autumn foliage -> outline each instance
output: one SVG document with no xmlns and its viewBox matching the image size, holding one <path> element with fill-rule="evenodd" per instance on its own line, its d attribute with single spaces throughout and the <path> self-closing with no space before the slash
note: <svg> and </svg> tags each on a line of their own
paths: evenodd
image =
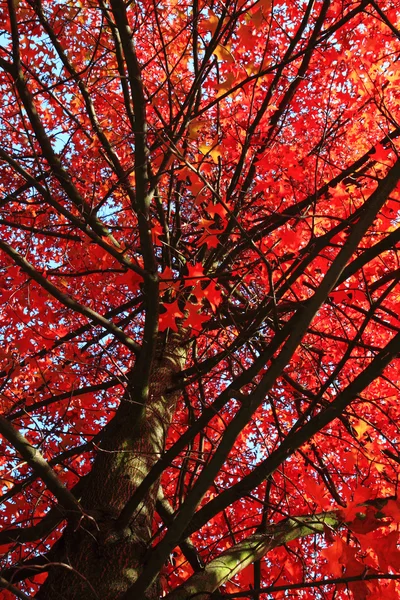
<svg viewBox="0 0 400 600">
<path fill-rule="evenodd" d="M 134 0 L 0 0 L 0 358 L 1 598 L 148 600 L 307 598 L 371 600 L 400 598 L 400 401 L 400 4 L 399 0 Z"/>
</svg>

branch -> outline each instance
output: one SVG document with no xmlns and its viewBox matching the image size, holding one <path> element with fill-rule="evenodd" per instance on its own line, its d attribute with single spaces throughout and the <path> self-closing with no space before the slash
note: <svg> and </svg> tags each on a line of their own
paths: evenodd
<svg viewBox="0 0 400 600">
<path fill-rule="evenodd" d="M 212 593 L 248 566 L 264 557 L 268 552 L 293 540 L 305 537 L 314 534 L 323 534 L 326 528 L 337 529 L 346 523 L 340 516 L 340 510 L 334 510 L 314 515 L 308 515 L 296 517 L 289 517 L 273 525 L 268 526 L 248 537 L 222 553 L 214 559 L 201 571 L 194 574 L 181 586 L 167 595 L 165 600 L 187 600 L 191 598 L 198 600 L 211 600 Z M 391 498 L 379 498 L 359 505 L 361 506 L 372 506 L 377 509 L 376 518 L 382 518 L 381 510 Z M 271 591 L 278 591 L 287 587 L 277 588 L 271 585 Z M 252 595 L 252 590 L 244 592 L 243 596 Z M 235 594 L 227 594 L 226 598 L 235 597 Z M 300 588 L 303 584 L 295 584 Z M 314 582 L 310 582 L 311 588 Z"/>
<path fill-rule="evenodd" d="M 12 529 L 4 530 L 0 531 L 0 545 L 7 544 L 14 542 L 19 544 L 27 542 L 31 542 L 44 539 L 48 535 L 62 522 L 64 518 L 58 506 L 53 506 L 46 514 L 37 524 L 30 527 L 16 527 Z M 75 498 L 79 498 L 87 483 L 87 477 L 82 477 L 75 486 L 69 491 Z"/>
<path fill-rule="evenodd" d="M 203 563 L 201 558 L 195 547 L 188 537 L 180 543 L 180 547 L 184 556 L 194 571 L 196 572 L 203 569 Z M 168 500 L 164 496 L 161 488 L 160 487 L 158 494 L 156 509 L 165 525 L 171 525 L 173 521 L 174 511 Z"/>
<path fill-rule="evenodd" d="M 145 497 L 151 486 L 157 481 L 164 471 L 172 462 L 177 455 L 193 440 L 196 435 L 202 431 L 216 414 L 228 403 L 230 399 L 238 397 L 240 389 L 251 382 L 252 380 L 272 357 L 274 353 L 285 340 L 291 329 L 295 327 L 296 319 L 291 319 L 275 336 L 264 352 L 260 353 L 260 355 L 251 366 L 242 372 L 225 390 L 221 392 L 210 406 L 203 409 L 201 416 L 194 422 L 162 456 L 150 470 L 123 509 L 117 521 L 117 525 L 122 529 L 128 525 L 138 507 Z"/>
<path fill-rule="evenodd" d="M 210 600 L 210 594 L 255 561 L 260 559 L 271 550 L 293 540 L 317 533 L 323 533 L 326 526 L 334 530 L 342 524 L 338 512 L 332 511 L 311 516 L 302 516 L 294 518 L 288 518 L 275 525 L 267 527 L 265 531 L 251 535 L 214 559 L 201 571 L 193 575 L 180 587 L 167 595 L 166 600 L 187 600 L 192 597 L 198 600 Z"/>
<path fill-rule="evenodd" d="M 0 147 L 0 159 L 2 159 L 32 187 L 34 187 L 47 203 L 54 208 L 56 212 L 62 215 L 73 225 L 79 229 L 95 243 L 116 259 L 119 263 L 124 265 L 129 269 L 138 274 L 144 279 L 146 278 L 146 272 L 138 265 L 134 263 L 123 253 L 118 250 L 114 245 L 110 244 L 93 230 L 88 228 L 85 222 L 82 221 L 61 204 L 54 199 L 46 187 L 40 184 L 41 176 L 34 177 L 6 152 Z M 17 191 L 23 189 L 19 187 Z"/>
<path fill-rule="evenodd" d="M 137 355 L 140 349 L 140 345 L 131 338 L 125 334 L 125 332 L 119 328 L 106 318 L 95 311 L 81 304 L 71 297 L 60 290 L 36 270 L 27 260 L 8 244 L 0 239 L 0 248 L 26 273 L 43 288 L 63 305 L 72 310 L 88 318 L 88 319 L 101 326 L 109 332 L 124 345 Z"/>
<path fill-rule="evenodd" d="M 12 222 L 5 219 L 0 219 L 0 224 L 10 228 L 17 229 L 23 231 L 27 231 L 34 235 L 34 234 L 50 237 L 55 237 L 59 239 L 64 239 L 72 241 L 80 242 L 82 241 L 80 237 L 76 235 L 72 234 L 59 232 L 55 231 L 46 230 L 44 229 Z"/>
<path fill-rule="evenodd" d="M 370 0 L 370 3 L 376 11 L 383 21 L 396 37 L 400 40 L 400 30 L 395 27 L 394 25 L 387 16 L 383 12 L 375 1 L 376 0 Z"/>
<path fill-rule="evenodd" d="M 80 326 L 76 329 L 70 331 L 63 336 L 54 341 L 53 345 L 49 348 L 43 348 L 31 356 L 30 357 L 31 359 L 42 358 L 55 349 L 61 346 L 65 343 L 91 330 L 92 324 L 88 323 Z M 108 319 L 116 316 L 140 303 L 143 299 L 139 296 L 106 312 L 103 316 Z M 28 412 L 35 410 L 42 407 L 42 405 L 38 402 L 27 407 L 25 405 L 23 412 L 14 413 L 11 417 L 16 418 L 22 416 Z M 90 390 L 84 387 L 80 389 L 80 393 L 87 393 L 91 391 L 95 391 L 116 385 L 113 380 L 109 380 L 110 386 L 105 382 L 95 389 L 94 387 L 90 386 Z M 17 363 L 17 366 L 22 367 L 26 365 L 26 359 L 23 359 Z M 0 378 L 8 376 L 8 370 L 0 371 Z M 20 405 L 19 401 L 11 410 L 17 409 Z M 47 406 L 51 401 L 44 400 L 43 402 L 47 402 L 43 406 Z M 122 383 L 118 377 L 115 381 L 122 385 Z M 99 336 L 96 336 L 87 344 L 91 343 Z M 77 395 L 74 393 L 70 392 L 73 395 Z"/>
<path fill-rule="evenodd" d="M 195 514 L 190 524 L 182 535 L 187 536 L 203 526 L 207 521 L 239 498 L 244 496 L 256 487 L 270 475 L 298 449 L 333 420 L 340 417 L 353 400 L 375 379 L 398 353 L 400 346 L 400 333 L 398 333 L 358 376 L 325 408 L 301 427 L 299 422 L 294 426 L 280 446 L 273 452 L 250 473 L 237 483 L 224 491 L 218 496 L 210 501 Z"/>
<path fill-rule="evenodd" d="M 31 597 L 24 593 L 11 583 L 7 581 L 2 577 L 0 577 L 0 588 L 3 589 L 7 590 L 13 593 L 16 597 L 21 599 L 22 600 L 31 600 Z"/>
<path fill-rule="evenodd" d="M 154 189 L 150 188 L 148 175 L 149 171 L 149 155 L 147 144 L 146 102 L 141 74 L 141 70 L 134 46 L 132 31 L 130 27 L 126 9 L 126 3 L 121 0 L 111 0 L 110 3 L 116 26 L 119 32 L 129 80 L 135 120 L 134 124 L 135 168 L 136 197 L 133 207 L 137 214 L 140 243 L 144 265 L 147 275 L 144 281 L 144 292 L 146 299 L 146 309 L 142 350 L 137 362 L 137 372 L 141 374 L 142 385 L 136 389 L 139 402 L 145 403 L 148 393 L 148 383 L 155 351 L 158 328 L 159 304 L 159 288 L 157 272 L 157 264 L 152 241 L 150 207 L 154 194 Z"/>
<path fill-rule="evenodd" d="M 400 580 L 400 574 L 373 574 L 375 573 L 366 574 L 362 573 L 362 575 L 337 578 L 323 579 L 276 586 L 272 585 L 267 587 L 241 592 L 218 595 L 212 594 L 207 598 L 210 600 L 227 600 L 235 598 L 246 598 L 257 597 L 256 594 L 269 594 L 276 593 L 280 591 L 284 591 L 309 588 L 318 587 L 322 587 L 330 585 L 347 584 L 352 582 L 380 580 Z"/>
<path fill-rule="evenodd" d="M 108 238 L 114 246 L 120 247 L 118 243 L 105 225 L 92 213 L 91 208 L 80 194 L 69 173 L 65 170 L 59 157 L 56 153 L 53 148 L 52 142 L 46 131 L 44 124 L 40 116 L 30 91 L 23 71 L 19 49 L 19 37 L 18 24 L 16 14 L 16 7 L 11 0 L 8 0 L 8 5 L 11 27 L 13 54 L 13 64 L 11 70 L 6 64 L 2 65 L 13 78 L 15 86 L 26 112 L 33 130 L 36 139 L 42 151 L 43 155 L 61 186 L 79 212 L 97 235 Z"/>
<path fill-rule="evenodd" d="M 82 509 L 79 503 L 72 493 L 68 490 L 60 480 L 54 471 L 43 457 L 39 450 L 32 446 L 24 436 L 18 431 L 2 416 L 0 416 L 0 434 L 9 441 L 22 457 L 44 482 L 48 488 L 57 499 L 62 508 L 75 512 L 82 513 Z"/>
<path fill-rule="evenodd" d="M 68 391 L 53 395 L 40 401 L 27 405 L 24 400 L 13 407 L 12 411 L 7 414 L 8 419 L 13 419 L 21 418 L 35 411 L 61 401 L 70 399 L 99 391 L 104 391 L 112 387 L 123 385 L 120 378 L 113 378 L 98 384 L 90 385 L 69 390 Z M 16 412 L 12 412 L 15 411 L 22 402 L 24 407 Z"/>
<path fill-rule="evenodd" d="M 79 446 L 75 446 L 55 456 L 47 462 L 51 466 L 60 464 L 72 457 L 91 451 L 96 448 L 96 444 L 100 441 L 104 431 L 102 430 L 89 441 Z M 32 483 L 37 479 L 37 474 L 33 473 L 32 475 L 14 484 L 12 488 L 7 491 L 4 495 L 0 497 L 0 505 L 6 502 Z M 75 485 L 71 491 L 74 492 L 74 496 L 77 497 L 77 488 Z M 81 478 L 80 482 L 84 480 Z"/>
</svg>

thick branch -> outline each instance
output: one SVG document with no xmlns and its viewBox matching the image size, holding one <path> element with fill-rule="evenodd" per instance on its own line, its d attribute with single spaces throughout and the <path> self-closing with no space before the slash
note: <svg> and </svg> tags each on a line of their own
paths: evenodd
<svg viewBox="0 0 400 600">
<path fill-rule="evenodd" d="M 263 532 L 254 534 L 221 554 L 207 565 L 204 570 L 194 574 L 185 584 L 167 595 L 166 600 L 187 600 L 191 598 L 198 600 L 210 600 L 210 594 L 255 561 L 260 559 L 273 549 L 293 540 L 313 534 L 324 532 L 325 526 L 335 530 L 342 522 L 337 512 L 333 511 L 310 516 L 303 516 L 285 519 L 277 524 L 270 526 Z"/>
<path fill-rule="evenodd" d="M 251 535 L 224 552 L 214 559 L 201 571 L 193 575 L 180 587 L 167 595 L 166 600 L 187 600 L 191 598 L 198 600 L 210 600 L 210 594 L 248 566 L 264 557 L 268 552 L 293 540 L 308 536 L 308 535 L 323 534 L 326 528 L 333 529 L 339 528 L 344 522 L 340 515 L 340 511 L 335 510 L 317 514 L 288 518 Z M 376 518 L 382 518 L 381 510 L 390 498 L 378 498 L 365 504 L 377 508 Z M 362 511 L 362 505 L 360 505 L 360 514 Z"/>
<path fill-rule="evenodd" d="M 60 506 L 67 510 L 80 513 L 82 512 L 80 505 L 74 496 L 64 485 L 57 476 L 54 471 L 43 457 L 39 450 L 32 446 L 24 436 L 19 432 L 2 416 L 0 416 L 0 434 L 7 439 L 43 481 L 59 502 Z"/>
<path fill-rule="evenodd" d="M 194 545 L 192 543 L 190 539 L 186 539 L 181 542 L 180 546 L 183 554 L 195 573 L 203 568 L 202 560 Z M 168 501 L 164 496 L 160 487 L 157 498 L 156 509 L 165 525 L 169 526 L 173 523 L 174 510 Z"/>
<path fill-rule="evenodd" d="M 31 597 L 24 593 L 11 583 L 7 581 L 2 577 L 0 577 L 0 588 L 7 590 L 13 593 L 16 597 L 21 599 L 22 600 L 31 600 Z"/>
<path fill-rule="evenodd" d="M 111 0 L 111 6 L 117 28 L 119 32 L 128 73 L 135 118 L 135 168 L 136 198 L 133 207 L 137 213 L 141 249 L 147 276 L 144 282 L 144 290 L 146 298 L 146 312 L 144 328 L 142 352 L 138 358 L 138 370 L 143 376 L 143 385 L 136 389 L 136 394 L 141 397 L 141 402 L 147 399 L 148 383 L 155 351 L 158 328 L 159 302 L 159 289 L 157 271 L 157 267 L 151 235 L 150 205 L 155 191 L 150 189 L 148 177 L 149 167 L 147 139 L 146 105 L 140 67 L 133 42 L 133 36 L 127 16 L 125 3 L 120 0 Z"/>
</svg>

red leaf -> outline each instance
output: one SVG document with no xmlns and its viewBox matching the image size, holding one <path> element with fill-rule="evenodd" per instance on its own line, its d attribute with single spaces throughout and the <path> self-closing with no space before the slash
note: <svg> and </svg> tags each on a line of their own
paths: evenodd
<svg viewBox="0 0 400 600">
<path fill-rule="evenodd" d="M 193 285 L 200 279 L 204 278 L 204 272 L 202 263 L 199 262 L 193 265 L 189 263 L 187 265 L 188 273 L 186 277 L 185 275 L 185 280 L 188 284 Z"/>
<path fill-rule="evenodd" d="M 177 318 L 183 318 L 184 316 L 178 305 L 178 301 L 176 300 L 169 304 L 164 304 L 165 312 L 160 313 L 159 322 L 159 330 L 164 331 L 168 328 L 178 332 L 178 327 L 176 321 Z"/>
<path fill-rule="evenodd" d="M 185 312 L 187 311 L 188 313 L 183 323 L 183 327 L 190 327 L 197 331 L 201 331 L 203 323 L 209 320 L 209 316 L 201 313 L 201 304 L 195 304 L 188 302 L 185 306 Z"/>
<path fill-rule="evenodd" d="M 336 537 L 334 543 L 327 548 L 324 548 L 321 552 L 321 557 L 325 558 L 328 562 L 327 569 L 334 577 L 342 577 L 343 569 L 341 559 L 343 552 L 343 542 L 340 537 Z"/>
<path fill-rule="evenodd" d="M 387 164 L 390 159 L 389 160 L 389 156 L 393 153 L 391 148 L 385 149 L 383 145 L 379 143 L 374 147 L 374 152 L 370 154 L 371 158 L 376 161 L 385 164 Z"/>
<path fill-rule="evenodd" d="M 215 217 L 215 215 L 219 215 L 223 220 L 227 213 L 226 209 L 219 203 L 214 204 L 210 201 L 205 208 L 205 210 L 211 215 L 209 216 Z"/>
<path fill-rule="evenodd" d="M 390 567 L 394 568 L 396 571 L 400 571 L 400 552 L 398 549 L 398 544 L 399 534 L 397 531 L 393 531 L 386 536 L 376 539 L 372 546 L 377 555 L 380 568 L 385 572 Z"/>
<path fill-rule="evenodd" d="M 387 503 L 382 509 L 382 513 L 383 511 L 384 515 L 392 518 L 394 522 L 399 523 L 400 523 L 400 501 L 392 499 L 387 502 Z"/>
<path fill-rule="evenodd" d="M 368 507 L 365 514 L 362 516 L 358 515 L 355 519 L 348 524 L 349 528 L 354 532 L 364 534 L 372 531 L 382 526 L 383 524 L 381 519 L 376 519 L 376 509 L 372 507 Z"/>
<path fill-rule="evenodd" d="M 250 588 L 254 586 L 254 568 L 252 564 L 247 567 L 241 571 L 240 576 L 240 585 L 246 588 Z"/>
<path fill-rule="evenodd" d="M 222 301 L 223 300 L 221 291 L 212 280 L 207 287 L 202 291 L 204 296 L 209 302 L 214 312 L 215 312 L 217 308 Z"/>
</svg>

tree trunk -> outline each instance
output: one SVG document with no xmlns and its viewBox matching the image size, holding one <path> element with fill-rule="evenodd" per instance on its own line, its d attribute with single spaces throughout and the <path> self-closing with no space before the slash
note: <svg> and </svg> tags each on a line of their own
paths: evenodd
<svg viewBox="0 0 400 600">
<path fill-rule="evenodd" d="M 151 488 L 128 526 L 121 531 L 115 527 L 116 520 L 125 505 L 164 450 L 166 436 L 175 407 L 178 394 L 166 392 L 171 386 L 174 376 L 184 365 L 187 351 L 179 334 L 170 333 L 168 338 L 160 335 L 150 380 L 148 401 L 144 407 L 135 400 L 135 389 L 147 383 L 140 380 L 140 374 L 133 369 L 127 390 L 115 416 L 105 429 L 103 440 L 99 448 L 81 498 L 81 504 L 91 518 L 71 520 L 52 554 L 52 561 L 64 564 L 51 569 L 47 580 L 37 595 L 39 600 L 93 600 L 97 599 L 112 600 L 119 598 L 137 579 L 151 541 L 153 519 L 159 483 Z M 160 596 L 156 585 L 146 596 L 152 600 Z"/>
</svg>

